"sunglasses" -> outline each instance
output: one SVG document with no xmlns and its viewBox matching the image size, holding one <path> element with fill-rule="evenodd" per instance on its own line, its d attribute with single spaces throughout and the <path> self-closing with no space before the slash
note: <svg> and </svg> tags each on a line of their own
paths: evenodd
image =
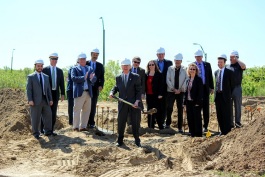
<svg viewBox="0 0 265 177">
<path fill-rule="evenodd" d="M 134 61 L 134 63 L 140 64 L 140 62 Z"/>
<path fill-rule="evenodd" d="M 155 66 L 155 64 L 148 64 L 148 66 Z"/>
<path fill-rule="evenodd" d="M 58 60 L 58 58 L 49 58 L 52 60 Z"/>
<path fill-rule="evenodd" d="M 197 69 L 192 68 L 188 69 L 191 70 L 195 71 Z"/>
</svg>

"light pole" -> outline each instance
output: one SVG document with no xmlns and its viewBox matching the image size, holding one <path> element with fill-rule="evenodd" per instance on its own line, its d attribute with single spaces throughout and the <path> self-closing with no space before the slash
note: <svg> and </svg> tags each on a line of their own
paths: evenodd
<svg viewBox="0 0 265 177">
<path fill-rule="evenodd" d="M 105 33 L 104 22 L 103 17 L 98 18 L 102 20 L 103 34 L 103 66 L 105 66 Z"/>
<path fill-rule="evenodd" d="M 13 54 L 15 49 L 12 50 L 11 65 L 11 71 L 12 73 L 13 60 Z"/>
<path fill-rule="evenodd" d="M 205 59 L 206 63 L 207 61 L 207 53 L 205 53 L 202 46 L 198 43 L 193 43 L 193 45 L 199 45 L 203 52 Z"/>
</svg>

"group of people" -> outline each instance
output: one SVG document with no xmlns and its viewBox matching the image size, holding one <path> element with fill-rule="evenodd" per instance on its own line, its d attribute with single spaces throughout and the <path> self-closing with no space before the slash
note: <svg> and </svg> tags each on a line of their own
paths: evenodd
<svg viewBox="0 0 265 177">
<path fill-rule="evenodd" d="M 147 110 L 154 108 L 158 109 L 156 114 L 148 115 L 148 120 L 147 124 L 149 128 L 155 128 L 156 123 L 160 129 L 170 128 L 172 121 L 172 114 L 175 101 L 178 112 L 178 131 L 182 134 L 183 116 L 184 108 L 187 116 L 189 132 L 192 137 L 199 136 L 208 131 L 209 119 L 209 102 L 210 94 L 214 94 L 214 98 L 219 126 L 222 134 L 225 135 L 234 127 L 241 128 L 241 117 L 242 89 L 241 87 L 243 72 L 246 68 L 245 64 L 239 60 L 239 55 L 237 51 L 232 51 L 230 55 L 230 64 L 226 66 L 227 56 L 223 54 L 217 57 L 218 65 L 219 69 L 214 72 L 215 80 L 215 85 L 214 82 L 211 64 L 203 60 L 203 53 L 200 49 L 194 53 L 195 61 L 186 68 L 182 65 L 183 56 L 180 52 L 174 56 L 174 66 L 172 61 L 165 59 L 165 49 L 160 47 L 157 51 L 157 59 L 148 61 L 146 70 L 140 67 L 141 57 L 134 57 L 132 60 L 126 59 L 121 62 L 122 73 L 116 77 L 116 82 L 110 93 L 110 99 L 119 91 L 119 98 L 133 104 L 133 107 L 120 101 L 118 102 L 118 133 L 117 146 L 122 146 L 126 124 L 132 127 L 132 132 L 135 139 L 136 146 L 141 147 L 139 132 L 141 117 L 141 112 L 139 108 L 143 109 L 142 99 L 146 98 Z M 95 128 L 95 122 L 94 120 L 99 92 L 103 89 L 104 83 L 104 67 L 101 63 L 97 61 L 99 54 L 99 50 L 94 48 L 91 52 L 91 59 L 87 61 L 87 57 L 85 53 L 81 53 L 78 57 L 76 65 L 70 68 L 68 72 L 67 94 L 68 102 L 69 124 L 73 126 L 73 131 L 88 131 L 88 128 Z M 64 84 L 64 78 L 62 70 L 56 66 L 58 58 L 58 53 L 53 53 L 49 56 L 50 60 L 50 66 L 43 68 L 44 63 L 42 59 L 35 62 L 35 72 L 28 76 L 27 87 L 27 94 L 30 107 L 31 119 L 33 134 L 35 138 L 39 139 L 40 133 L 48 136 L 52 135 L 55 136 L 54 127 L 59 97 L 63 100 L 65 91 Z M 235 120 L 233 117 L 233 106 L 234 104 Z"/>
<path fill-rule="evenodd" d="M 30 107 L 30 112 L 33 135 L 38 140 L 42 134 L 49 136 L 54 136 L 58 135 L 54 131 L 54 126 L 56 121 L 58 102 L 60 97 L 63 102 L 65 93 L 65 88 L 64 75 L 62 70 L 56 66 L 59 57 L 57 53 L 53 53 L 49 55 L 50 62 L 50 66 L 43 68 L 44 62 L 42 59 L 36 60 L 34 67 L 35 72 L 29 75 L 27 81 L 27 96 Z M 67 92 L 68 102 L 69 124 L 73 126 L 73 131 L 87 131 L 87 128 L 95 128 L 95 123 L 94 118 L 96 110 L 96 106 L 99 93 L 103 88 L 104 82 L 104 68 L 102 64 L 97 61 L 99 53 L 99 49 L 93 49 L 91 52 L 91 60 L 87 61 L 87 57 L 85 53 L 78 54 L 77 64 L 69 69 L 68 75 Z"/>
</svg>

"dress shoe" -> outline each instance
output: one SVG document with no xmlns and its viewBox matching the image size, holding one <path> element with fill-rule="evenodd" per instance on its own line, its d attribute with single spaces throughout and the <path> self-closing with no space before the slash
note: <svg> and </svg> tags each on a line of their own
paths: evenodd
<svg viewBox="0 0 265 177">
<path fill-rule="evenodd" d="M 44 135 L 47 136 L 51 136 L 52 134 L 52 132 L 45 132 Z"/>
<path fill-rule="evenodd" d="M 53 136 L 57 136 L 57 133 L 53 132 L 50 134 Z"/>
<path fill-rule="evenodd" d="M 38 135 L 34 135 L 35 140 L 36 139 L 40 139 L 40 136 Z"/>
<path fill-rule="evenodd" d="M 205 133 L 209 131 L 208 130 L 207 128 L 203 128 L 203 132 Z"/>
<path fill-rule="evenodd" d="M 180 128 L 178 132 L 182 134 L 183 132 L 182 128 L 181 130 Z"/>
<path fill-rule="evenodd" d="M 169 129 L 170 127 L 170 125 L 165 125 L 164 127 L 165 129 Z"/>
<path fill-rule="evenodd" d="M 78 128 L 74 128 L 73 131 L 77 131 L 78 133 L 79 129 Z"/>
<path fill-rule="evenodd" d="M 123 144 L 123 142 L 117 142 L 116 145 L 117 147 L 121 147 Z"/>
<path fill-rule="evenodd" d="M 241 123 L 235 123 L 236 128 L 240 128 L 243 127 Z"/>
<path fill-rule="evenodd" d="M 138 147 L 142 147 L 140 142 L 135 143 L 136 146 Z"/>
<path fill-rule="evenodd" d="M 78 130 L 81 132 L 85 131 L 89 131 L 88 130 L 87 128 L 82 128 Z"/>
<path fill-rule="evenodd" d="M 94 125 L 89 125 L 89 128 L 96 128 L 96 126 Z"/>
</svg>

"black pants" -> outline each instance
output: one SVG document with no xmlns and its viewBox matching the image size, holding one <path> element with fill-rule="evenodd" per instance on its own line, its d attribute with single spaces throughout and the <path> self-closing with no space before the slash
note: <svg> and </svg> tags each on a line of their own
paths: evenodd
<svg viewBox="0 0 265 177">
<path fill-rule="evenodd" d="M 167 109 L 167 94 L 166 94 L 160 99 L 158 99 L 158 103 L 156 104 L 158 104 L 157 115 L 157 122 L 159 126 L 160 129 L 163 128 L 163 125 L 165 121 Z"/>
<path fill-rule="evenodd" d="M 187 101 L 186 106 L 187 117 L 189 129 L 189 133 L 190 132 L 192 137 L 202 137 L 202 123 L 201 110 L 201 106 L 195 106 L 195 105 L 193 101 Z"/>
<path fill-rule="evenodd" d="M 209 121 L 209 87 L 208 89 L 206 85 L 204 85 L 203 88 L 203 103 L 202 107 L 203 113 L 203 118 L 204 122 L 203 127 L 206 129 L 208 129 Z"/>
<path fill-rule="evenodd" d="M 53 90 L 51 91 L 53 100 L 53 105 L 49 107 L 51 107 L 52 115 L 52 131 L 54 131 L 54 126 L 56 122 L 57 113 L 58 101 L 57 91 L 55 90 Z M 41 132 L 43 129 L 43 125 L 44 127 L 43 123 L 43 119 L 41 122 Z"/>
<path fill-rule="evenodd" d="M 223 96 L 223 93 L 216 93 L 215 103 L 216 105 L 216 110 L 218 123 L 222 134 L 225 135 L 231 131 L 231 110 L 230 112 L 231 107 L 231 103 L 230 99 L 225 100 Z"/>
<path fill-rule="evenodd" d="M 170 126 L 171 122 L 172 122 L 172 118 L 171 118 L 173 110 L 174 102 L 176 102 L 178 111 L 178 128 L 179 130 L 182 129 L 183 119 L 183 97 L 184 93 L 182 91 L 180 94 L 176 94 L 173 92 L 168 92 L 167 97 L 167 114 L 166 125 L 169 126 Z"/>
<path fill-rule="evenodd" d="M 91 126 L 95 125 L 95 121 L 94 119 L 96 112 L 96 107 L 98 99 L 99 92 L 98 88 L 94 87 L 92 87 L 93 97 L 91 99 L 91 110 L 88 122 L 88 125 L 93 125 Z"/>
<path fill-rule="evenodd" d="M 69 90 L 67 91 L 68 105 L 68 113 L 69 121 L 69 125 L 72 125 L 73 123 L 73 111 L 74 101 L 73 94 L 73 90 Z"/>
<path fill-rule="evenodd" d="M 158 104 L 157 106 L 158 99 L 158 95 L 152 94 L 147 94 L 146 97 L 147 106 L 147 110 L 149 110 L 153 108 L 156 108 L 158 111 Z M 154 128 L 155 122 L 160 122 L 157 120 L 158 116 L 157 118 L 157 113 L 153 114 L 152 117 L 149 113 L 148 116 L 148 127 L 150 128 Z M 157 126 L 161 127 L 163 126 L 163 123 Z"/>
<path fill-rule="evenodd" d="M 136 109 L 131 106 L 124 103 L 119 103 L 118 121 L 118 142 L 121 143 L 123 142 L 124 137 L 124 133 L 126 125 L 128 114 L 131 118 L 132 132 L 135 139 L 135 143 L 139 143 L 140 141 L 139 135 L 140 121 L 141 112 L 140 109 Z"/>
</svg>

